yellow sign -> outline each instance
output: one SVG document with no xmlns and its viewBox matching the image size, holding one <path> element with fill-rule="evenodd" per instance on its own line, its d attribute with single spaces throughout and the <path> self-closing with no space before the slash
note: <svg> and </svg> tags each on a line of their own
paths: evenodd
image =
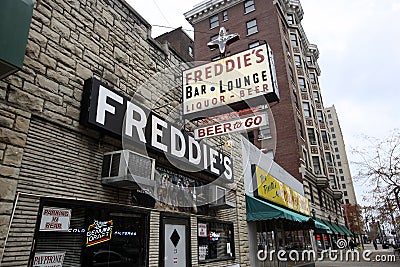
<svg viewBox="0 0 400 267">
<path fill-rule="evenodd" d="M 285 184 L 281 182 L 271 175 L 259 167 L 255 165 L 255 174 L 257 187 L 256 192 L 257 196 L 261 197 L 265 199 L 286 207 L 295 211 L 308 215 L 310 215 L 310 211 L 309 200 Z"/>
</svg>

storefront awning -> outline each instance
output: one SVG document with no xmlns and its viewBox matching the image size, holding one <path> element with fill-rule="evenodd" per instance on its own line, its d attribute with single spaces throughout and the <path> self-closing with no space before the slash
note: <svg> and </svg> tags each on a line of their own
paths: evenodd
<svg viewBox="0 0 400 267">
<path fill-rule="evenodd" d="M 258 199 L 251 196 L 246 195 L 246 205 L 247 221 L 254 221 L 276 219 L 285 219 L 297 222 L 307 222 L 311 219 L 309 217 L 302 215 L 275 205 Z"/>
<path fill-rule="evenodd" d="M 321 220 L 327 225 L 328 225 L 333 233 L 333 234 L 340 235 L 347 235 L 347 233 L 345 233 L 336 223 L 325 221 L 327 220 Z"/>
<path fill-rule="evenodd" d="M 331 228 L 319 219 L 317 218 L 315 219 L 314 220 L 315 226 L 317 229 L 317 231 L 320 230 L 324 231 L 329 234 L 332 234 L 332 231 L 329 229 Z"/>
<path fill-rule="evenodd" d="M 342 229 L 345 234 L 345 235 L 349 236 L 353 236 L 353 233 L 345 226 L 339 224 L 338 226 Z"/>
</svg>

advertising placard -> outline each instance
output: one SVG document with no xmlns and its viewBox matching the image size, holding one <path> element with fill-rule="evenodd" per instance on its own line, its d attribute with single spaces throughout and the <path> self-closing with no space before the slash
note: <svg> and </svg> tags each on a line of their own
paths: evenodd
<svg viewBox="0 0 400 267">
<path fill-rule="evenodd" d="M 183 71 L 183 115 L 187 118 L 205 117 L 218 111 L 223 114 L 228 106 L 232 109 L 239 110 L 249 106 L 260 104 L 266 101 L 270 102 L 279 101 L 279 96 L 272 51 L 268 45 L 264 44 L 259 46 L 228 57 Z"/>
<path fill-rule="evenodd" d="M 291 188 L 278 180 L 274 177 L 259 167 L 260 166 L 253 165 L 255 169 L 254 174 L 257 187 L 254 193 L 256 196 L 260 197 L 301 213 L 308 215 L 310 215 L 309 200 L 303 196 L 299 193 L 295 191 Z"/>
<path fill-rule="evenodd" d="M 42 213 L 42 214 L 39 231 L 52 231 L 67 232 L 69 228 L 70 224 L 71 214 L 71 209 L 60 208 L 54 207 L 44 207 Z"/>
<path fill-rule="evenodd" d="M 87 233 L 87 239 L 86 246 L 88 247 L 94 245 L 111 240 L 112 234 L 113 225 L 113 221 L 111 220 L 109 221 L 94 221 L 94 223 L 90 225 L 89 225 Z"/>
<path fill-rule="evenodd" d="M 65 256 L 65 252 L 38 252 L 34 254 L 33 267 L 62 267 L 63 261 Z"/>
<path fill-rule="evenodd" d="M 201 237 L 207 237 L 207 224 L 199 223 L 198 224 L 198 236 Z"/>
<path fill-rule="evenodd" d="M 195 128 L 194 133 L 195 139 L 198 140 L 204 138 L 212 137 L 220 135 L 251 130 L 252 129 L 268 125 L 268 121 L 267 114 L 258 114 L 251 116 L 234 120 L 228 121 L 222 123 L 211 125 L 204 127 Z"/>
</svg>

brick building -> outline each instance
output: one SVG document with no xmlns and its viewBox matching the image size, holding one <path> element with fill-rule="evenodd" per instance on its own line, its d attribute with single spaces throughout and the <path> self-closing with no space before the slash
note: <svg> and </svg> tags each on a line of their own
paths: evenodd
<svg viewBox="0 0 400 267">
<path fill-rule="evenodd" d="M 207 43 L 218 38 L 219 28 L 223 27 L 230 33 L 236 33 L 240 34 L 240 40 L 231 44 L 227 48 L 226 55 L 232 55 L 245 50 L 254 48 L 267 42 L 272 49 L 274 55 L 276 72 L 279 89 L 280 101 L 270 105 L 276 128 L 276 150 L 269 148 L 267 141 L 259 135 L 260 131 L 255 131 L 251 141 L 264 151 L 272 153 L 275 161 L 294 177 L 303 184 L 304 194 L 310 201 L 314 218 L 332 226 L 331 232 L 322 234 L 317 233 L 315 237 L 319 246 L 326 247 L 333 245 L 336 239 L 351 234 L 345 230 L 341 204 L 342 192 L 329 184 L 338 183 L 338 174 L 333 164 L 333 150 L 326 118 L 318 77 L 322 73 L 317 62 L 319 55 L 318 46 L 309 42 L 301 23 L 304 13 L 299 0 L 267 0 L 234 0 L 230 1 L 218 0 L 201 2 L 185 14 L 186 19 L 194 26 L 195 54 L 195 59 L 199 61 L 212 61 L 220 59 L 221 55 L 218 49 L 211 50 L 207 47 Z"/>
<path fill-rule="evenodd" d="M 235 186 L 219 199 L 216 194 L 230 185 L 223 183 L 209 188 L 216 190 L 204 193 L 216 198 L 201 201 L 202 193 L 196 186 L 216 180 L 216 169 L 223 171 L 221 167 L 194 172 L 172 163 L 162 150 L 174 151 L 176 157 L 190 165 L 175 147 L 171 147 L 161 135 L 174 134 L 182 140 L 192 140 L 184 132 L 172 126 L 169 106 L 179 99 L 181 78 L 163 74 L 184 62 L 183 58 L 150 37 L 150 25 L 123 0 L 83 0 L 79 1 L 57 0 L 35 1 L 23 68 L 0 81 L 0 266 L 30 266 L 50 261 L 67 266 L 103 266 L 113 260 L 117 267 L 127 263 L 133 266 L 232 266 L 248 266 L 248 243 L 245 222 L 245 200 L 243 183 L 236 183 L 243 178 L 240 145 L 223 151 L 211 144 L 202 146 L 204 150 L 228 159 L 232 165 L 225 165 L 225 178 L 234 179 Z M 128 141 L 121 137 L 124 121 L 133 127 L 125 129 L 124 134 L 131 137 Z M 228 202 L 237 208 L 223 208 Z M 154 127 L 148 132 L 144 125 Z M 130 110 L 125 118 L 123 109 Z M 226 167 L 231 168 L 229 178 Z M 146 147 L 141 139 L 148 140 Z"/>
</svg>

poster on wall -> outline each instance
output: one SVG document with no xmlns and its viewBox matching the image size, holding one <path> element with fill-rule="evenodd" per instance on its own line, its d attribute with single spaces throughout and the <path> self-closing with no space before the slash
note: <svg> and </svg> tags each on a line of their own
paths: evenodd
<svg viewBox="0 0 400 267">
<path fill-rule="evenodd" d="M 199 223 L 198 226 L 198 236 L 201 237 L 207 237 L 207 224 Z"/>
<path fill-rule="evenodd" d="M 71 215 L 71 209 L 60 208 L 52 207 L 44 207 L 42 213 L 42 214 L 39 231 L 53 231 L 66 232 L 69 230 Z"/>
<path fill-rule="evenodd" d="M 33 267 L 62 267 L 63 261 L 65 256 L 65 252 L 39 252 L 34 254 Z"/>
<path fill-rule="evenodd" d="M 95 220 L 93 224 L 89 225 L 87 233 L 87 240 L 86 245 L 87 247 L 111 240 L 112 234 L 113 225 L 113 221 L 112 220 L 108 221 L 99 221 Z"/>
</svg>

